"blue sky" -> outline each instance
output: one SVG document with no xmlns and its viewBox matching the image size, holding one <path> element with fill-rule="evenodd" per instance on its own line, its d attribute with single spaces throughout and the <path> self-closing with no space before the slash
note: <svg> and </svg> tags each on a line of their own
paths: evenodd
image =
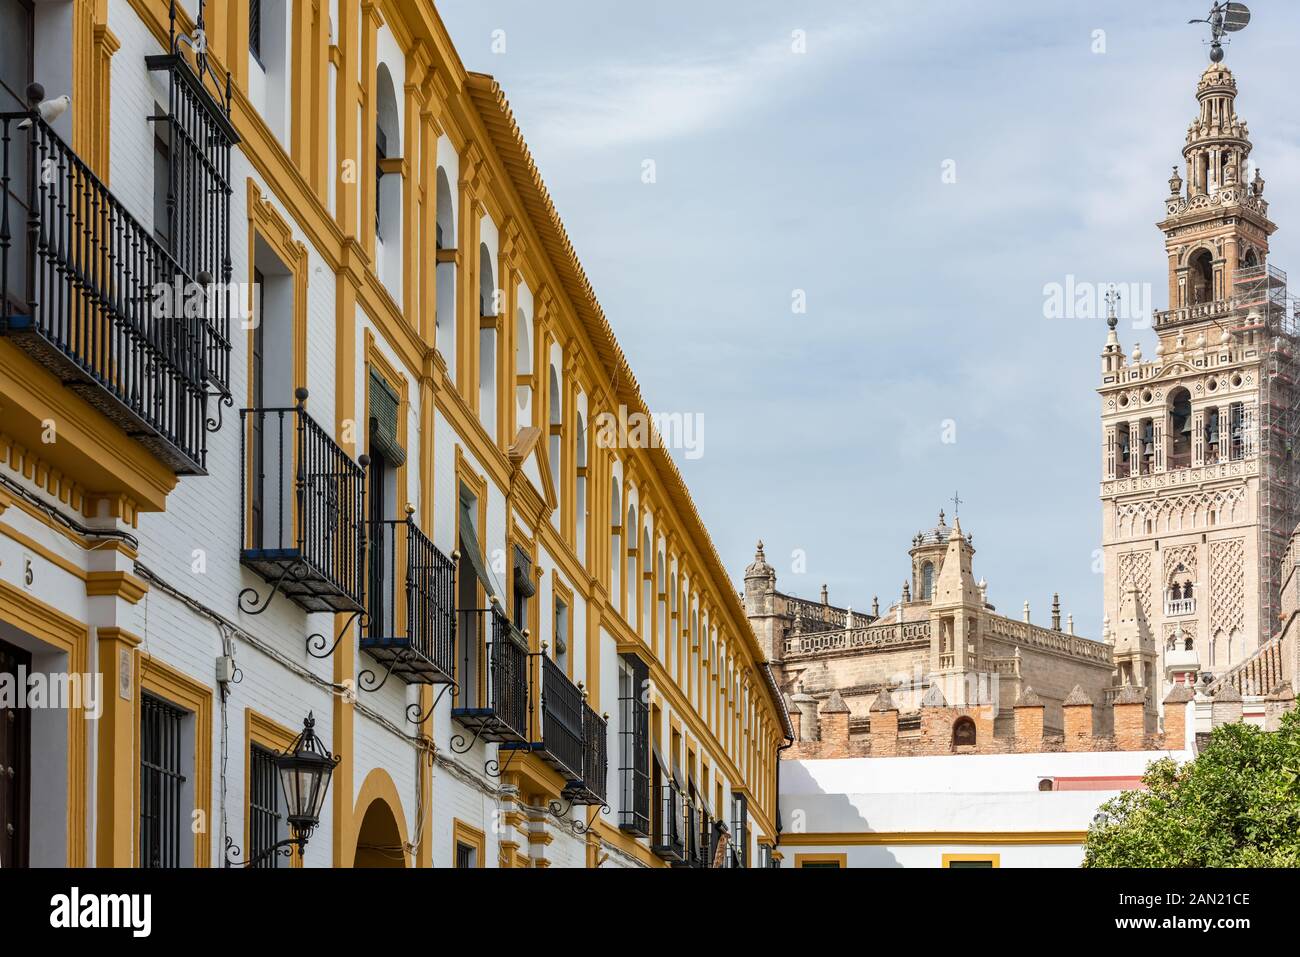
<svg viewBox="0 0 1300 957">
<path fill-rule="evenodd" d="M 1026 598 L 1041 623 L 1057 590 L 1082 635 L 1100 634 L 1101 577 L 1093 568 L 1101 531 L 1098 385 L 1104 318 L 1045 319 L 1044 288 L 1048 283 L 1151 283 L 1154 308 L 1166 307 L 1162 236 L 1155 227 L 1195 104 L 1195 82 L 1207 62 L 1204 28 L 1187 25 L 1209 2 L 1098 2 L 771 2 L 447 0 L 436 4 L 466 65 L 501 81 L 577 250 L 653 409 L 704 415 L 704 455 L 677 458 L 714 541 L 737 581 L 761 536 L 784 590 L 811 597 L 827 582 L 833 602 L 862 608 L 895 600 L 909 571 L 907 547 L 960 489 L 962 526 L 976 537 L 975 569 L 1001 612 L 1016 616 Z M 1299 3 L 1254 0 L 1254 21 L 1227 50 L 1278 232 L 1270 261 L 1300 271 L 1300 122 Z M 1150 352 L 1152 333 L 1125 326 L 1120 336 Z M 807 312 L 792 312 L 794 290 L 806 293 Z M 806 555 L 806 572 L 791 572 L 796 549 Z M 655 183 L 641 182 L 646 159 L 655 163 Z M 791 51 L 796 29 L 806 37 L 806 53 Z"/>
</svg>

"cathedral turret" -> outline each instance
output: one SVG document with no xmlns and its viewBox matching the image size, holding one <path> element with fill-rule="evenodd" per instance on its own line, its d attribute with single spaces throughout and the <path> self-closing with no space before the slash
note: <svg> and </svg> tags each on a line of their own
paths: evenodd
<svg viewBox="0 0 1300 957">
<path fill-rule="evenodd" d="M 935 584 L 931 607 L 931 669 L 945 687 L 949 699 L 957 706 L 978 702 L 978 688 L 966 679 L 980 670 L 981 653 L 979 626 L 979 613 L 983 605 L 980 589 L 973 576 L 972 567 L 973 545 L 963 536 L 959 520 L 955 519 L 949 534 L 941 569 Z"/>
<path fill-rule="evenodd" d="M 1147 701 L 1162 702 L 1170 682 L 1187 681 L 1201 665 L 1217 673 L 1239 664 L 1270 636 L 1278 612 L 1277 575 L 1289 531 L 1300 519 L 1290 438 L 1300 431 L 1296 333 L 1288 312 L 1285 274 L 1268 260 L 1270 238 L 1277 228 L 1270 219 L 1261 176 L 1250 167 L 1252 148 L 1248 126 L 1237 110 L 1238 81 L 1223 61 L 1222 36 L 1231 30 L 1223 11 L 1209 19 L 1217 44 L 1196 85 L 1197 112 L 1182 144 L 1182 164 L 1171 171 L 1161 222 L 1168 267 L 1168 309 L 1154 314 L 1155 344 L 1146 354 L 1137 344 L 1125 359 L 1112 313 L 1102 361 L 1102 474 L 1104 599 L 1120 684 L 1165 683 Z"/>
<path fill-rule="evenodd" d="M 747 616 L 768 660 L 777 660 L 781 658 L 781 641 L 782 629 L 778 621 L 775 607 L 776 579 L 775 571 L 765 558 L 763 541 L 758 541 L 754 560 L 744 571 L 744 604 Z"/>
<path fill-rule="evenodd" d="M 1196 341 L 1192 329 L 1212 322 L 1217 326 L 1208 341 L 1217 346 L 1223 319 L 1231 307 L 1240 271 L 1257 268 L 1266 261 L 1269 237 L 1277 228 L 1267 217 L 1268 205 L 1263 198 L 1263 180 L 1257 170 L 1249 181 L 1247 167 L 1252 148 L 1247 124 L 1236 112 L 1237 83 L 1231 71 L 1223 63 L 1210 63 L 1197 84 L 1198 114 L 1189 127 L 1183 149 L 1185 172 L 1181 178 L 1175 168 L 1165 206 L 1166 217 L 1158 226 L 1165 232 L 1169 267 L 1169 310 L 1157 314 L 1157 332 L 1179 328 L 1188 344 Z"/>
</svg>

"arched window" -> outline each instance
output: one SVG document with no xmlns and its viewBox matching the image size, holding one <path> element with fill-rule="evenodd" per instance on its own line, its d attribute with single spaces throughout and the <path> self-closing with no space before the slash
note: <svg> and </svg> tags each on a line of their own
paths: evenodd
<svg viewBox="0 0 1300 957">
<path fill-rule="evenodd" d="M 397 302 L 402 302 L 402 175 L 386 170 L 388 160 L 402 157 L 400 112 L 392 78 L 386 64 L 380 63 L 377 70 L 376 85 L 377 99 L 375 224 L 376 228 L 376 273 Z"/>
<path fill-rule="evenodd" d="M 625 620 L 631 625 L 635 626 L 636 615 L 637 577 L 637 555 L 638 551 L 637 514 L 635 504 L 629 504 L 624 534 L 627 538 L 626 574 L 624 579 L 623 606 Z"/>
<path fill-rule="evenodd" d="M 952 734 L 952 747 L 975 746 L 977 734 L 975 723 L 970 717 L 962 716 L 954 722 Z"/>
<path fill-rule="evenodd" d="M 1049 792 L 1054 790 L 1054 781 L 1050 778 L 1042 778 L 1039 783 L 1038 790 L 1042 792 Z"/>
<path fill-rule="evenodd" d="M 1188 306 L 1212 301 L 1214 297 L 1213 264 L 1213 256 L 1209 250 L 1201 249 L 1192 255 L 1188 264 Z"/>
<path fill-rule="evenodd" d="M 610 509 L 611 523 L 610 564 L 610 593 L 615 603 L 622 602 L 622 525 L 621 491 L 619 480 L 616 475 L 611 481 L 611 505 Z"/>
<path fill-rule="evenodd" d="M 1246 269 L 1257 267 L 1259 264 L 1258 256 L 1253 248 L 1246 250 L 1241 262 L 1241 266 Z"/>
<path fill-rule="evenodd" d="M 1220 415 L 1218 407 L 1210 407 L 1204 411 L 1204 441 L 1205 445 L 1204 460 L 1207 465 L 1216 464 L 1220 458 Z"/>
<path fill-rule="evenodd" d="M 457 266 L 453 255 L 445 257 L 438 254 L 436 261 L 435 345 L 446 363 L 449 377 L 455 382 L 456 370 L 456 294 Z M 446 168 L 440 165 L 437 170 L 436 247 L 437 254 L 445 252 L 454 254 L 457 247 L 456 208 Z"/>
<path fill-rule="evenodd" d="M 486 243 L 481 243 L 479 253 L 479 293 L 480 309 L 479 348 L 479 420 L 493 440 L 497 435 L 497 333 L 495 323 L 481 321 L 497 317 L 500 297 L 497 290 L 494 258 Z"/>
<path fill-rule="evenodd" d="M 518 309 L 516 314 L 515 333 L 515 360 L 517 419 L 517 428 L 531 427 L 533 423 L 532 416 L 533 400 L 529 377 L 532 373 L 533 359 L 530 324 L 527 316 L 523 309 Z"/>
<path fill-rule="evenodd" d="M 1170 447 L 1169 468 L 1188 467 L 1191 463 L 1192 425 L 1191 402 L 1190 392 L 1186 388 L 1180 387 L 1171 391 L 1169 399 Z"/>
<path fill-rule="evenodd" d="M 556 367 L 552 363 L 549 367 L 548 382 L 548 454 L 551 477 L 557 495 L 561 494 L 562 454 L 563 401 L 559 377 Z"/>
<path fill-rule="evenodd" d="M 585 566 L 587 558 L 587 495 L 588 465 L 587 434 L 584 417 L 579 410 L 575 422 L 576 471 L 575 494 L 575 545 L 578 558 Z"/>
<path fill-rule="evenodd" d="M 921 599 L 925 601 L 929 601 L 933 599 L 934 567 L 932 562 L 926 561 L 921 569 Z"/>
</svg>

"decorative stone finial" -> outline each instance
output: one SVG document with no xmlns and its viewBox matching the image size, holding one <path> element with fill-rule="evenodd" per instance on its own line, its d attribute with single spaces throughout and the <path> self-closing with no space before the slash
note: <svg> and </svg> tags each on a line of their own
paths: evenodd
<svg viewBox="0 0 1300 957">
<path fill-rule="evenodd" d="M 1170 196 L 1175 197 L 1180 196 L 1182 191 L 1183 181 L 1179 173 L 1178 166 L 1174 165 L 1172 168 L 1172 173 L 1169 180 Z"/>
<path fill-rule="evenodd" d="M 942 708 L 947 707 L 947 703 L 940 687 L 937 683 L 932 683 L 923 698 L 921 704 L 921 708 Z"/>
<path fill-rule="evenodd" d="M 1039 707 L 1044 707 L 1043 703 L 1039 697 L 1030 685 L 1026 684 L 1021 691 L 1020 695 L 1014 706 L 1016 708 Z"/>
<path fill-rule="evenodd" d="M 891 696 L 887 685 L 882 685 L 881 689 L 869 709 L 870 712 L 882 712 L 897 711 L 898 709 Z"/>
<path fill-rule="evenodd" d="M 820 709 L 820 714 L 846 714 L 850 713 L 850 709 L 843 700 L 838 690 L 833 690 Z"/>
<path fill-rule="evenodd" d="M 1064 701 L 1062 705 L 1090 705 L 1093 703 L 1091 699 L 1082 688 L 1080 684 L 1076 684 L 1070 693 Z"/>
</svg>

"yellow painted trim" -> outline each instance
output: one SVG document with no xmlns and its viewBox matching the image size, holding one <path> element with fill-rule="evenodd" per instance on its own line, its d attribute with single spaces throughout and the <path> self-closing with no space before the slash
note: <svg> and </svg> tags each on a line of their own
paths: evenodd
<svg viewBox="0 0 1300 957">
<path fill-rule="evenodd" d="M 477 868 L 486 868 L 486 840 L 484 831 L 474 827 L 459 818 L 453 818 L 451 860 L 450 866 L 455 867 L 457 856 L 458 845 L 463 844 L 473 847 L 476 854 Z"/>
<path fill-rule="evenodd" d="M 245 708 L 244 760 L 244 834 L 242 846 L 246 860 L 252 858 L 250 827 L 251 789 L 251 748 L 255 744 L 274 752 L 287 752 L 297 735 L 289 729 L 250 708 Z M 296 845 L 291 848 L 290 867 L 295 868 L 303 867 L 299 849 Z"/>
<path fill-rule="evenodd" d="M 949 868 L 952 862 L 990 862 L 993 868 L 1000 868 L 1000 854 L 996 853 L 974 854 L 946 854 L 942 854 L 942 868 Z"/>
<path fill-rule="evenodd" d="M 194 834 L 194 868 L 211 866 L 211 834 L 214 823 L 211 812 L 212 710 L 212 690 L 160 660 L 142 651 L 140 655 L 139 686 L 133 701 L 133 752 L 140 756 L 140 710 L 142 692 L 148 692 L 192 713 L 194 764 L 192 787 L 195 798 L 194 810 L 200 817 L 200 830 Z M 140 819 L 140 780 L 137 760 L 134 778 L 133 857 L 139 867 Z M 121 826 L 121 821 L 112 821 L 111 827 Z"/>
<path fill-rule="evenodd" d="M 360 830 L 367 812 L 374 802 L 382 802 L 387 806 L 397 825 L 402 846 L 402 867 L 410 866 L 410 845 L 406 817 L 402 805 L 400 795 L 392 778 L 385 769 L 377 767 L 371 769 L 364 780 L 355 803 L 352 816 L 355 823 L 353 830 L 354 845 L 348 859 L 348 866 L 356 867 L 357 842 L 360 836 Z"/>
<path fill-rule="evenodd" d="M 797 870 L 809 864 L 826 863 L 835 863 L 840 869 L 847 869 L 847 853 L 810 853 L 806 854 L 796 854 L 794 866 Z"/>
<path fill-rule="evenodd" d="M 936 845 L 971 844 L 980 845 L 1083 845 L 1087 831 L 959 832 L 919 832 L 838 832 L 816 833 L 782 833 L 780 843 L 784 846 L 831 846 Z"/>
<path fill-rule="evenodd" d="M 6 398 L 0 406 L 0 459 L 65 502 L 89 515 L 99 499 L 123 497 L 132 503 L 123 510 L 128 521 L 134 521 L 134 510 L 162 511 L 167 495 L 177 483 L 177 476 L 123 430 L 67 388 L 61 381 L 6 339 L 0 337 L 0 394 Z M 48 422 L 56 423 L 55 442 L 46 442 Z"/>
<path fill-rule="evenodd" d="M 255 180 L 251 176 L 246 180 L 249 233 L 248 250 L 249 315 L 252 313 L 257 239 L 261 238 L 293 277 L 293 324 L 292 345 L 293 351 L 292 388 L 307 385 L 307 318 L 308 252 L 305 244 L 295 238 L 293 227 L 263 193 Z M 248 406 L 253 404 L 253 383 L 252 366 L 254 329 L 250 321 L 247 328 L 248 386 Z"/>
<path fill-rule="evenodd" d="M 91 644 L 89 626 L 5 581 L 0 581 L 0 619 L 21 631 L 66 654 L 69 673 L 84 674 L 96 669 L 90 665 Z M 88 865 L 87 825 L 89 813 L 87 787 L 89 758 L 88 723 L 82 718 L 80 706 L 75 706 L 67 713 L 66 826 L 66 859 L 68 867 L 79 867 Z M 105 679 L 104 698 L 116 697 L 116 685 Z"/>
<path fill-rule="evenodd" d="M 131 604 L 137 604 L 149 590 L 149 585 L 143 580 L 125 571 L 94 571 L 84 574 L 87 596 L 114 596 L 122 599 Z"/>
</svg>

